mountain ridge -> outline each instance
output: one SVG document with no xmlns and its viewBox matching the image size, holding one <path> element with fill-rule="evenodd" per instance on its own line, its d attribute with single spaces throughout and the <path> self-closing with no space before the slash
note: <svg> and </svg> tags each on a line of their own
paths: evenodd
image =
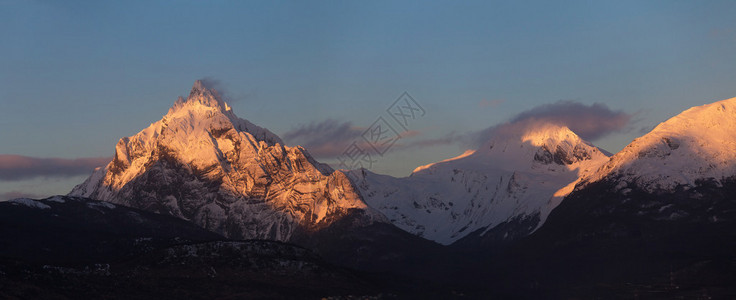
<svg viewBox="0 0 736 300">
<path fill-rule="evenodd" d="M 544 222 L 547 215 L 574 186 L 580 176 L 593 170 L 609 158 L 596 147 L 580 138 L 567 127 L 549 123 L 529 122 L 509 124 L 496 128 L 493 136 L 480 149 L 467 151 L 460 156 L 416 168 L 409 177 L 399 178 L 376 174 L 366 170 L 352 171 L 358 187 L 367 204 L 382 212 L 397 226 L 414 234 L 444 244 L 450 244 L 480 229 L 480 237 L 500 224 L 515 222 L 517 229 L 510 226 L 505 233 L 500 234 L 502 240 L 510 236 L 521 237 L 531 232 Z"/>
<path fill-rule="evenodd" d="M 736 224 L 736 160 L 732 159 L 736 136 L 736 97 L 689 109 L 661 123 L 650 132 L 632 142 L 597 170 L 581 180 L 574 189 L 550 215 L 546 223 L 529 237 L 512 246 L 505 255 L 503 268 L 514 271 L 524 264 L 526 269 L 507 281 L 528 280 L 526 274 L 537 274 L 536 281 L 553 278 L 546 288 L 560 290 L 559 286 L 581 286 L 602 295 L 619 294 L 615 298 L 644 296 L 668 298 L 693 298 L 700 297 L 729 298 L 734 296 L 733 284 L 736 267 L 733 258 L 736 238 L 733 229 Z"/>
<path fill-rule="evenodd" d="M 596 172 L 584 177 L 583 183 L 598 181 L 605 178 L 622 177 L 618 180 L 628 180 L 651 192 L 658 190 L 672 190 L 677 186 L 694 186 L 697 180 L 712 179 L 718 182 L 736 174 L 736 153 L 732 150 L 736 148 L 736 97 L 700 106 L 692 107 L 661 123 L 648 133 L 636 139 L 617 153 Z"/>
<path fill-rule="evenodd" d="M 280 138 L 271 132 L 236 116 L 216 91 L 208 87 L 202 81 L 196 81 L 187 99 L 179 98 L 164 117 L 133 136 L 123 138 L 117 143 L 114 159 L 104 168 L 99 168 L 83 183 L 75 187 L 68 195 L 88 197 L 161 213 L 174 215 L 231 238 L 264 238 L 285 241 L 289 239 L 297 227 L 314 227 L 329 216 L 344 214 L 351 209 L 361 210 L 364 224 L 382 220 L 382 215 L 368 208 L 353 189 L 345 175 L 315 161 L 303 147 L 285 147 Z"/>
</svg>

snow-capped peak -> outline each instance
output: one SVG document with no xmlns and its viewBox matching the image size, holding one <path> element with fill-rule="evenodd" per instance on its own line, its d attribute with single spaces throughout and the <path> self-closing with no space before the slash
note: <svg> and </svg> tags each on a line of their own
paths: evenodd
<svg viewBox="0 0 736 300">
<path fill-rule="evenodd" d="M 397 226 L 405 230 L 443 244 L 450 244 L 474 232 L 484 234 L 501 224 L 507 224 L 506 228 L 515 227 L 510 223 L 518 224 L 518 228 L 508 230 L 502 237 L 513 236 L 518 237 L 529 233 L 542 224 L 551 210 L 570 192 L 581 175 L 595 170 L 609 158 L 597 148 L 583 140 L 568 128 L 558 124 L 539 122 L 517 122 L 498 126 L 491 133 L 487 142 L 477 150 L 468 150 L 460 156 L 416 168 L 410 177 L 398 178 L 375 174 L 365 171 L 356 172 L 361 193 L 368 205 L 381 211 Z"/>
<path fill-rule="evenodd" d="M 186 107 L 192 109 L 202 106 L 201 109 L 207 110 L 210 109 L 224 112 L 231 111 L 231 109 L 228 105 L 222 98 L 218 91 L 216 89 L 206 86 L 202 80 L 196 80 L 189 94 L 189 96 L 185 99 L 180 96 L 170 109 L 168 113 L 169 114 L 175 113 Z"/>
<path fill-rule="evenodd" d="M 218 91 L 213 88 L 209 87 L 201 80 L 196 80 L 189 95 L 186 99 L 179 97 L 162 120 L 153 124 L 142 132 L 151 131 L 159 131 L 163 128 L 171 124 L 178 123 L 182 134 L 187 134 L 204 129 L 207 131 L 216 133 L 233 129 L 239 132 L 245 132 L 252 136 L 256 141 L 263 141 L 270 145 L 280 144 L 283 145 L 283 141 L 276 135 L 270 131 L 238 117 L 234 113 L 232 109 L 222 98 Z"/>
<path fill-rule="evenodd" d="M 662 190 L 671 190 L 679 185 L 693 186 L 698 179 L 713 179 L 717 181 L 736 175 L 736 104 L 736 97 L 705 105 L 691 108 L 658 125 L 649 133 L 633 141 L 613 157 L 596 172 L 584 180 L 590 182 L 607 177 L 629 178 L 625 180 L 649 191 Z"/>
<path fill-rule="evenodd" d="M 317 162 L 301 147 L 285 147 L 279 137 L 267 130 L 237 117 L 216 90 L 208 87 L 201 81 L 196 81 L 186 101 L 180 97 L 165 116 L 134 136 L 122 138 L 116 146 L 114 159 L 103 169 L 96 170 L 88 180 L 72 189 L 70 195 L 82 196 L 173 215 L 188 219 L 208 229 L 236 238 L 264 238 L 287 240 L 296 229 L 332 220 L 352 209 L 364 211 L 368 219 L 382 217 L 367 208 L 344 174 L 334 171 L 326 165 Z"/>
<path fill-rule="evenodd" d="M 493 148 L 502 145 L 506 147 L 514 145 L 522 149 L 525 145 L 540 148 L 546 148 L 554 151 L 559 148 L 566 149 L 577 145 L 584 146 L 590 146 L 590 148 L 595 148 L 587 142 L 583 140 L 566 126 L 547 122 L 527 121 L 521 123 L 507 124 L 497 127 L 494 131 L 492 136 L 486 144 L 481 149 L 482 152 L 492 152 Z M 595 149 L 590 150 L 595 152 Z"/>
<path fill-rule="evenodd" d="M 469 150 L 457 157 L 418 167 L 411 175 L 428 174 L 447 171 L 444 166 L 469 170 L 494 168 L 513 171 L 538 168 L 551 169 L 576 169 L 581 161 L 607 159 L 606 155 L 599 149 L 581 138 L 566 126 L 547 122 L 527 121 L 527 122 L 504 124 L 497 127 L 492 131 L 486 143 L 477 150 Z"/>
<path fill-rule="evenodd" d="M 566 126 L 556 126 L 552 124 L 545 124 L 547 125 L 531 128 L 525 132 L 521 139 L 524 142 L 528 142 L 533 145 L 539 147 L 547 145 L 552 145 L 556 146 L 562 143 L 580 144 L 582 140 Z"/>
</svg>

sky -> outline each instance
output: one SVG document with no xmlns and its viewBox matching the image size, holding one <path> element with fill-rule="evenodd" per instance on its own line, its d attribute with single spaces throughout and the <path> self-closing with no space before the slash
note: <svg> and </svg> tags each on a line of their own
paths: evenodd
<svg viewBox="0 0 736 300">
<path fill-rule="evenodd" d="M 303 144 L 318 160 L 334 164 L 341 149 L 380 118 L 406 92 L 424 112 L 402 130 L 403 137 L 370 167 L 375 172 L 405 177 L 417 166 L 455 156 L 476 145 L 490 127 L 531 117 L 561 120 L 596 145 L 614 153 L 634 139 L 687 108 L 736 96 L 736 2 L 730 1 L 204 1 L 56 1 L 0 0 L 0 191 L 0 200 L 23 196 L 38 197 L 67 193 L 74 185 L 82 182 L 96 165 L 105 165 L 120 137 L 131 136 L 161 118 L 180 95 L 187 95 L 195 79 L 206 79 L 219 89 L 236 114 L 281 136 L 288 145 Z"/>
</svg>

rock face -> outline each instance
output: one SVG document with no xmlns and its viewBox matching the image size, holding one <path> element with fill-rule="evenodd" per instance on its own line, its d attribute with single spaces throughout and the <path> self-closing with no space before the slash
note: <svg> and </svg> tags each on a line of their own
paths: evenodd
<svg viewBox="0 0 736 300">
<path fill-rule="evenodd" d="M 488 142 L 478 150 L 469 151 L 458 157 L 417 168 L 409 177 L 399 178 L 371 173 L 365 170 L 353 171 L 362 196 L 370 206 L 380 211 L 397 226 L 407 231 L 442 244 L 450 244 L 462 239 L 484 240 L 483 244 L 514 240 L 527 235 L 543 223 L 550 211 L 571 191 L 580 176 L 594 171 L 609 158 L 597 148 L 580 138 L 566 127 L 557 125 L 529 122 L 503 125 L 497 128 Z"/>
<path fill-rule="evenodd" d="M 186 99 L 179 98 L 165 116 L 134 136 L 122 138 L 116 145 L 114 159 L 104 168 L 97 169 L 85 182 L 75 187 L 69 194 L 117 203 L 158 213 L 174 215 L 231 238 L 258 238 L 284 241 L 289 240 L 295 231 L 309 232 L 325 226 L 344 214 L 359 215 L 358 220 L 367 224 L 382 219 L 381 215 L 367 207 L 344 174 L 316 161 L 301 147 L 286 147 L 278 136 L 265 129 L 237 117 L 216 91 L 197 81 Z"/>
</svg>

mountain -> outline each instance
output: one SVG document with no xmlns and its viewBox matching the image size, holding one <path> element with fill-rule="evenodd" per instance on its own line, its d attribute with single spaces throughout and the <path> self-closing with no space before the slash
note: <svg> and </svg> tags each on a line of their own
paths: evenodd
<svg viewBox="0 0 736 300">
<path fill-rule="evenodd" d="M 644 195 L 650 195 L 651 199 L 644 201 L 631 201 L 631 212 L 648 218 L 666 220 L 678 220 L 682 219 L 717 222 L 733 218 L 731 211 L 716 208 L 723 204 L 719 197 L 708 197 L 717 190 L 726 191 L 736 180 L 736 133 L 736 97 L 706 105 L 691 108 L 658 125 L 649 133 L 635 140 L 614 156 L 596 172 L 584 176 L 576 190 L 581 190 L 594 186 L 598 187 L 607 186 L 606 191 L 623 199 Z M 693 205 L 699 206 L 697 214 Z M 682 202 L 674 201 L 682 197 Z"/>
<path fill-rule="evenodd" d="M 736 155 L 736 97 L 687 110 L 660 124 L 649 133 L 633 141 L 596 171 L 584 176 L 574 189 L 549 216 L 546 223 L 528 238 L 519 242 L 503 258 L 505 265 L 497 268 L 519 272 L 507 277 L 508 282 L 543 282 L 544 288 L 586 291 L 589 295 L 608 295 L 616 298 L 651 297 L 668 298 L 732 298 L 736 293 L 733 283 L 736 279 L 736 262 L 733 255 L 736 248 Z"/>
<path fill-rule="evenodd" d="M 445 245 L 455 243 L 494 243 L 516 239 L 527 235 L 544 223 L 547 216 L 573 188 L 579 178 L 592 172 L 609 159 L 601 150 L 583 140 L 566 127 L 554 124 L 529 121 L 498 126 L 487 143 L 475 151 L 466 151 L 463 155 L 436 163 L 416 168 L 409 177 L 399 178 L 376 174 L 366 170 L 352 171 L 358 188 L 368 205 L 378 210 L 388 217 L 393 224 L 409 232 Z"/>
<path fill-rule="evenodd" d="M 73 189 L 68 195 L 91 198 L 179 217 L 230 238 L 256 238 L 287 241 L 295 234 L 314 232 L 349 214 L 356 225 L 366 225 L 383 220 L 382 215 L 367 207 L 344 174 L 316 161 L 301 147 L 286 147 L 278 136 L 267 130 L 237 117 L 217 92 L 200 81 L 196 81 L 188 97 L 178 99 L 163 118 L 135 135 L 123 138 L 116 145 L 114 158 L 106 167 L 97 169 L 87 180 Z"/>
<path fill-rule="evenodd" d="M 116 260 L 142 253 L 151 249 L 184 243 L 213 241 L 223 239 L 223 237 L 175 217 L 156 214 L 111 203 L 76 197 L 55 196 L 39 200 L 23 198 L 0 202 L 0 259 L 10 259 L 28 262 L 59 263 L 86 263 Z"/>
<path fill-rule="evenodd" d="M 736 97 L 714 103 L 691 108 L 660 124 L 647 134 L 635 140 L 614 156 L 600 171 L 593 174 L 585 181 L 593 181 L 615 177 L 621 181 L 629 181 L 649 191 L 670 190 L 679 185 L 693 185 L 697 180 L 711 178 L 718 182 L 736 174 L 736 152 L 732 151 L 736 145 Z"/>
<path fill-rule="evenodd" d="M 460 156 L 418 168 L 405 179 L 375 174 L 367 170 L 335 171 L 317 162 L 301 147 L 285 147 L 275 134 L 236 117 L 215 91 L 197 82 L 186 100 L 180 98 L 161 121 L 117 144 L 115 159 L 70 192 L 111 202 L 71 196 L 59 196 L 40 200 L 16 199 L 0 204 L 0 298 L 206 298 L 237 297 L 251 298 L 304 297 L 371 295 L 387 291 L 408 298 L 490 298 L 732 298 L 736 293 L 736 230 L 736 98 L 689 109 L 659 125 L 611 157 L 562 125 L 529 121 L 496 126 L 486 145 Z M 264 240 L 222 240 L 223 235 L 234 239 L 259 238 L 288 241 L 302 246 Z"/>
<path fill-rule="evenodd" d="M 5 299 L 100 299 L 162 299 L 263 298 L 274 299 L 313 298 L 317 299 L 328 296 L 378 294 L 380 281 L 368 278 L 362 274 L 326 262 L 310 250 L 290 244 L 266 240 L 232 241 L 179 218 L 148 212 L 111 203 L 76 197 L 55 196 L 44 199 L 16 199 L 0 203 L 0 298 Z"/>
</svg>

